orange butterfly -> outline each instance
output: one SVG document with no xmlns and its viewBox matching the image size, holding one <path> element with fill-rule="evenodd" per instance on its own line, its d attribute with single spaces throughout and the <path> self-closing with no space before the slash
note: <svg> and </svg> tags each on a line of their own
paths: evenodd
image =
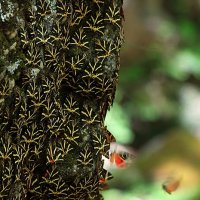
<svg viewBox="0 0 200 200">
<path fill-rule="evenodd" d="M 171 177 L 169 178 L 162 184 L 162 188 L 169 194 L 170 194 L 175 191 L 177 190 L 180 185 L 182 178 L 183 177 Z"/>
</svg>

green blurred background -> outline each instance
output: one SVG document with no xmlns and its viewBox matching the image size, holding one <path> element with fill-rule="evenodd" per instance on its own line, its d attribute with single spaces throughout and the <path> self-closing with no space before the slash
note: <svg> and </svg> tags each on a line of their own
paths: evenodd
<svg viewBox="0 0 200 200">
<path fill-rule="evenodd" d="M 103 192 L 105 200 L 176 200 L 200 200 L 200 0 L 124 0 L 124 9 L 125 19 L 124 23 L 125 41 L 121 53 L 121 65 L 119 81 L 114 105 L 106 116 L 106 124 L 108 128 L 115 136 L 118 142 L 132 147 L 137 153 L 137 157 L 129 168 L 121 170 L 117 170 L 113 172 L 115 178 L 109 183 L 110 189 Z M 183 177 L 179 188 L 171 195 L 165 192 L 162 188 L 162 183 L 169 177 L 173 177 L 175 173 L 180 173 Z"/>
</svg>

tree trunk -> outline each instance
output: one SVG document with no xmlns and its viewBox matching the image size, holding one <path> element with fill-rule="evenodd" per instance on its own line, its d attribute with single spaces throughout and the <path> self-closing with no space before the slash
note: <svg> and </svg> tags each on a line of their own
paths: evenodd
<svg viewBox="0 0 200 200">
<path fill-rule="evenodd" d="M 108 174 L 103 168 L 102 155 L 108 157 L 109 144 L 112 140 L 112 136 L 103 124 L 106 113 L 113 101 L 118 77 L 119 63 L 119 54 L 122 38 L 121 24 L 122 20 L 122 0 L 29 0 L 25 1 L 19 0 L 1 0 L 0 5 L 0 199 L 6 200 L 41 199 L 101 199 L 100 190 L 102 182 L 106 179 Z"/>
</svg>

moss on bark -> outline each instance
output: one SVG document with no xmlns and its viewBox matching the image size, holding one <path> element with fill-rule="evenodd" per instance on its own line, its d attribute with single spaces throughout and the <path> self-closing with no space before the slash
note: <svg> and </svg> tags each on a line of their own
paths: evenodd
<svg viewBox="0 0 200 200">
<path fill-rule="evenodd" d="M 100 190 L 101 186 L 98 180 L 106 179 L 108 174 L 103 168 L 102 155 L 108 157 L 109 144 L 111 136 L 104 125 L 104 120 L 107 110 L 112 104 L 118 79 L 119 63 L 119 54 L 122 38 L 121 22 L 122 18 L 120 11 L 122 4 L 121 0 L 106 1 L 94 0 L 83 1 L 61 0 L 38 0 L 28 1 L 24 4 L 20 1 L 9 1 L 0 3 L 2 11 L 0 18 L 0 42 L 2 46 L 0 53 L 0 162 L 0 199 L 101 199 Z"/>
</svg>

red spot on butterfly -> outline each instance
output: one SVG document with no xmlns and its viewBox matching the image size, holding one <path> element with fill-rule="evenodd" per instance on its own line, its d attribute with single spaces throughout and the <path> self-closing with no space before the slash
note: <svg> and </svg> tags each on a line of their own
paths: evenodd
<svg viewBox="0 0 200 200">
<path fill-rule="evenodd" d="M 116 166 L 120 168 L 125 167 L 126 167 L 126 163 L 125 159 L 124 159 L 120 156 L 121 155 L 115 152 L 114 152 L 110 154 L 110 161 L 111 163 L 116 165 Z"/>
</svg>

